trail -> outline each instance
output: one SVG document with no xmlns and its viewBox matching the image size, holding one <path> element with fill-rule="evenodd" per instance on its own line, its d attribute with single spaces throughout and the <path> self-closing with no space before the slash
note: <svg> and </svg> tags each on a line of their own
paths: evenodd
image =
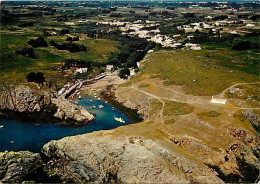
<svg viewBox="0 0 260 184">
<path fill-rule="evenodd" d="M 259 84 L 260 82 L 255 82 L 251 83 L 237 83 L 227 88 L 220 93 L 220 97 L 226 97 L 224 96 L 227 91 L 236 86 L 240 85 L 253 84 Z"/>
</svg>

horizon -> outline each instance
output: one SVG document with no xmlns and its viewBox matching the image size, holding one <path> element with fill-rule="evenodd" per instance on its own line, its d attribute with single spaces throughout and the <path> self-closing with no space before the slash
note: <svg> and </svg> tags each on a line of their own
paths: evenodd
<svg viewBox="0 0 260 184">
<path fill-rule="evenodd" d="M 75 1 L 87 1 L 85 2 L 94 1 L 98 2 L 109 1 L 116 1 L 123 2 L 127 1 L 132 2 L 178 2 L 182 3 L 197 2 L 223 2 L 221 3 L 227 2 L 231 2 L 233 3 L 240 2 L 238 3 L 245 2 L 260 3 L 259 1 L 253 0 L 186 0 L 188 1 L 184 0 L 122 0 L 124 1 L 120 0 L 0 0 L 0 2 L 8 2 L 17 1 L 34 2 L 41 2 L 48 1 L 52 2 L 61 1 L 59 2 L 66 1 L 70 2 Z"/>
</svg>

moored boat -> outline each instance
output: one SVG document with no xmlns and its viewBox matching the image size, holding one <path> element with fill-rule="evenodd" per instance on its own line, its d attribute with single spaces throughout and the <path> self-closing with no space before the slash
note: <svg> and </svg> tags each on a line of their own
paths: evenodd
<svg viewBox="0 0 260 184">
<path fill-rule="evenodd" d="M 122 117 L 118 118 L 114 116 L 114 120 L 120 122 L 121 123 L 125 123 L 125 121 L 121 118 Z"/>
</svg>

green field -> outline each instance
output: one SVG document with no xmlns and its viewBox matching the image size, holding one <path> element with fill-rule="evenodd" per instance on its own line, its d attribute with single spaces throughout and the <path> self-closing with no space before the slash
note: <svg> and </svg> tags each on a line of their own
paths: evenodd
<svg viewBox="0 0 260 184">
<path fill-rule="evenodd" d="M 257 82 L 259 79 L 259 62 L 258 58 L 259 54 L 251 51 L 245 51 L 241 52 L 224 49 L 220 50 L 215 50 L 187 51 L 186 50 L 168 51 L 158 51 L 150 54 L 150 57 L 143 63 L 143 67 L 141 68 L 139 73 L 135 76 L 131 82 L 137 82 L 147 78 L 159 78 L 165 80 L 164 84 L 167 85 L 173 84 L 183 86 L 183 88 L 187 94 L 200 95 L 214 95 L 218 94 L 226 88 L 235 83 L 246 82 Z"/>
<path fill-rule="evenodd" d="M 32 32 L 20 33 L 15 32 L 13 33 L 1 33 L 0 40 L 0 59 L 1 63 L 0 68 L 0 75 L 4 77 L 0 77 L 0 85 L 19 84 L 26 83 L 26 75 L 30 72 L 43 72 L 45 77 L 47 81 L 59 85 L 63 85 L 65 81 L 70 79 L 63 77 L 67 74 L 65 72 L 56 70 L 61 66 L 61 61 L 67 59 L 79 59 L 83 60 L 101 62 L 105 62 L 107 57 L 109 56 L 111 52 L 118 52 L 117 46 L 118 42 L 102 39 L 91 39 L 84 36 L 80 36 L 80 41 L 76 42 L 77 43 L 85 45 L 87 47 L 87 51 L 83 51 L 75 53 L 63 50 L 58 50 L 51 46 L 45 47 L 34 48 L 34 51 L 37 58 L 33 59 L 23 56 L 15 54 L 15 51 L 19 48 L 32 47 L 26 43 L 31 39 L 41 35 L 35 32 L 31 31 Z M 48 42 L 52 39 L 61 42 L 66 42 L 66 36 L 57 36 L 53 37 L 47 37 L 44 39 Z"/>
</svg>

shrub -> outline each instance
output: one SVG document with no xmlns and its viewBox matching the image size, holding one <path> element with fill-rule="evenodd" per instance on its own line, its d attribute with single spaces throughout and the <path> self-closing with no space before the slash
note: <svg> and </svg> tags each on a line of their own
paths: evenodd
<svg viewBox="0 0 260 184">
<path fill-rule="evenodd" d="M 47 47 L 48 45 L 46 41 L 43 39 L 45 38 L 39 37 L 38 38 L 34 40 L 35 39 L 30 39 L 28 42 L 28 44 L 35 48 L 40 47 Z"/>
<path fill-rule="evenodd" d="M 127 68 L 123 68 L 125 69 L 120 70 L 119 75 L 120 78 L 126 79 L 129 74 L 130 76 L 130 70 Z"/>
<path fill-rule="evenodd" d="M 238 50 L 238 51 L 251 49 L 251 42 L 249 41 L 241 41 L 239 42 L 232 47 L 232 50 Z"/>
<path fill-rule="evenodd" d="M 45 82 L 44 74 L 41 72 L 36 72 L 38 73 L 33 72 L 29 72 L 31 73 L 27 74 L 26 78 L 28 82 L 33 82 L 43 84 L 41 83 Z"/>
<path fill-rule="evenodd" d="M 55 47 L 59 50 L 67 50 L 71 52 L 76 52 L 85 51 L 87 50 L 85 46 L 83 45 L 78 44 L 69 42 L 70 43 L 65 43 L 61 44 L 61 45 L 52 40 L 50 41 L 50 45 Z"/>
<path fill-rule="evenodd" d="M 26 56 L 32 58 L 36 58 L 36 56 L 34 52 L 34 49 L 32 48 L 18 48 L 15 53 L 19 55 Z"/>
</svg>

